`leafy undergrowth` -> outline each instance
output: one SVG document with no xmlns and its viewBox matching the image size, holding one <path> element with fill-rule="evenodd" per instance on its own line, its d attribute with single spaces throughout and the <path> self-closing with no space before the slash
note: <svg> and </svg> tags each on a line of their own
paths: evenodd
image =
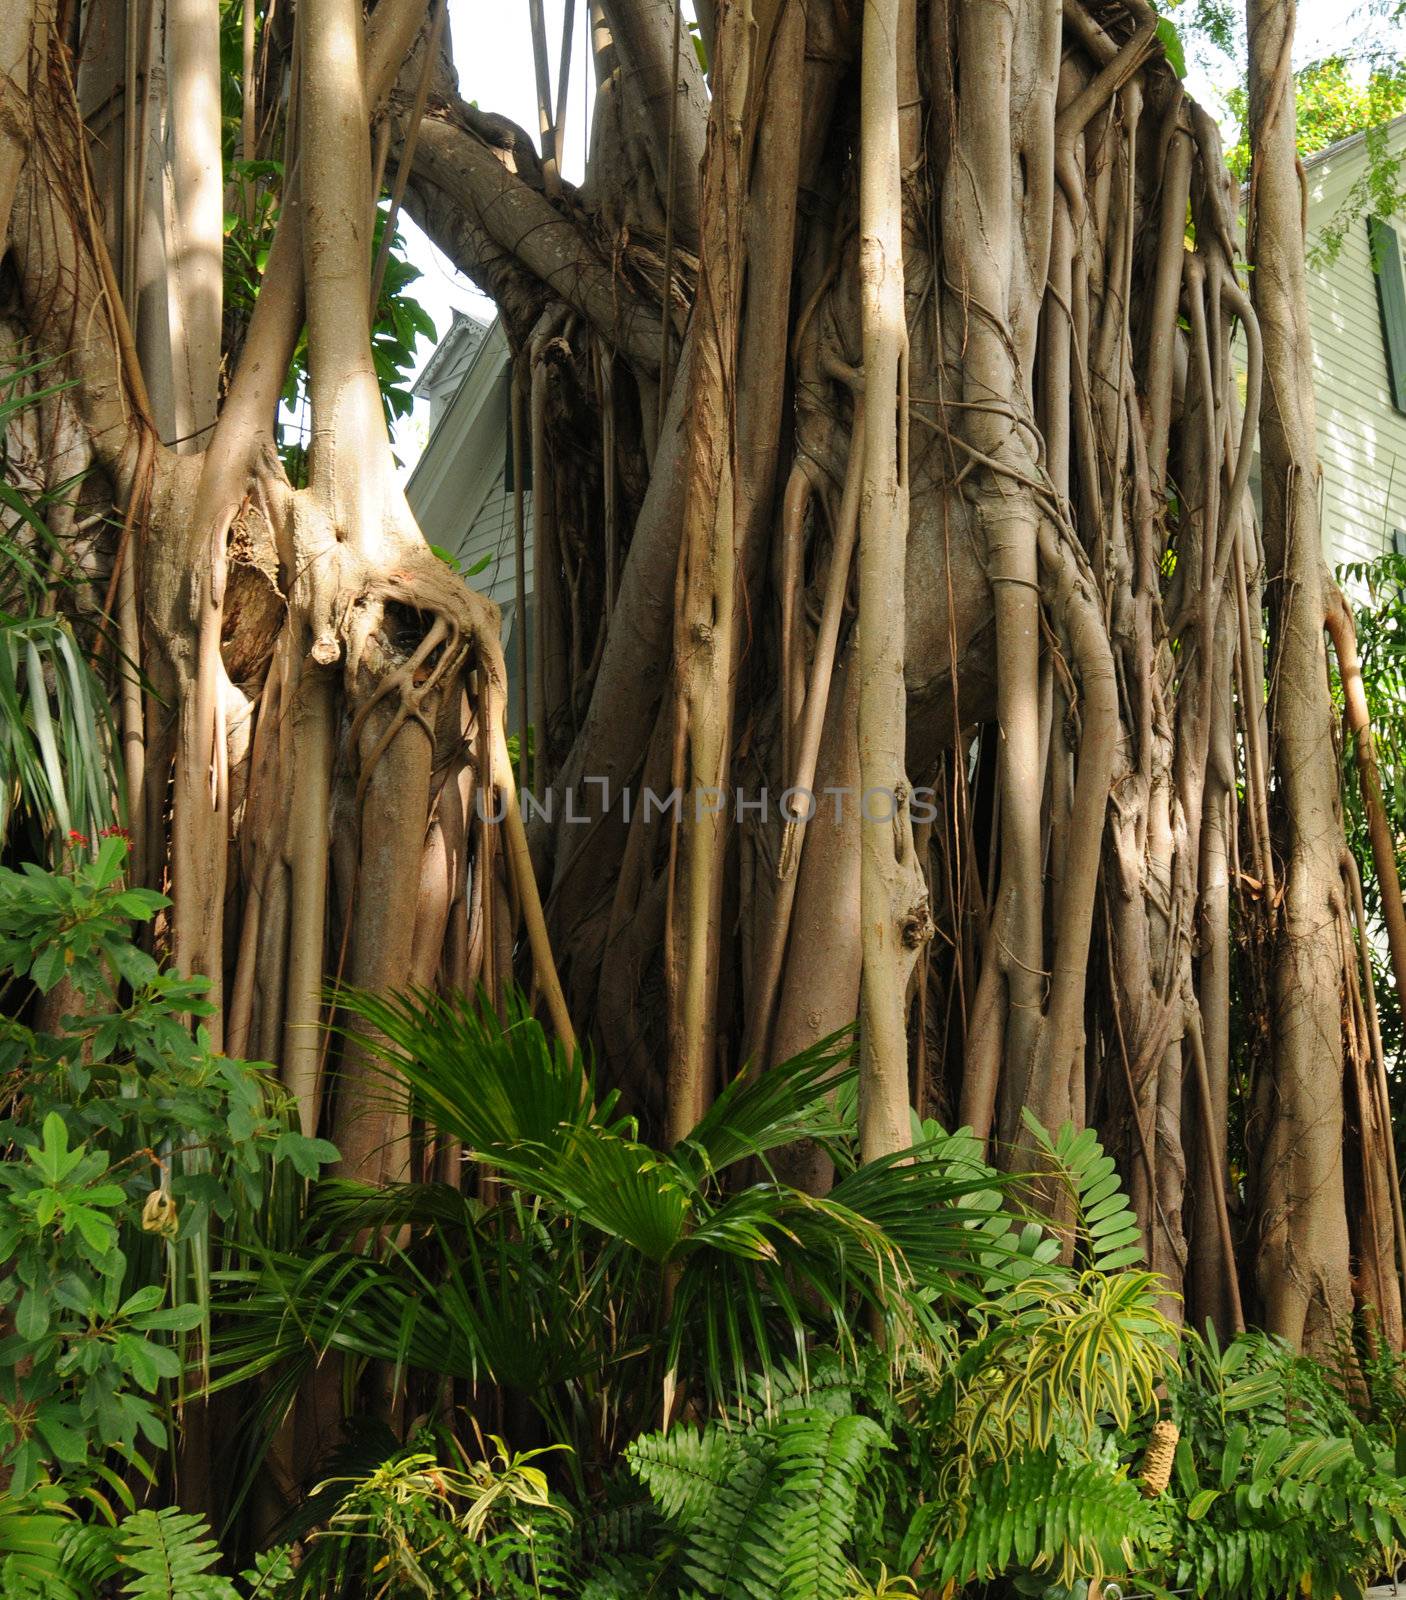
<svg viewBox="0 0 1406 1600">
<path fill-rule="evenodd" d="M 1090 1131 L 1026 1129 L 1032 1185 L 991 1170 L 971 1134 L 918 1124 L 903 1161 L 859 1163 L 854 1070 L 842 1038 L 724 1094 L 690 1139 L 670 1152 L 650 1147 L 611 1097 L 519 1007 L 503 1023 L 467 1001 L 341 994 L 338 1004 L 373 1034 L 420 1127 L 464 1151 L 466 1184 L 422 1182 L 378 1190 L 316 1178 L 332 1147 L 296 1132 L 285 1096 L 255 1067 L 220 1056 L 185 1021 L 203 1008 L 202 985 L 167 974 L 136 937 L 163 902 L 125 888 L 119 835 L 49 871 L 0 872 L 8 1161 L 0 1169 L 0 1472 L 0 1591 L 19 1600 L 407 1600 L 415 1595 L 600 1600 L 845 1600 L 990 1588 L 1063 1600 L 1101 1583 L 1246 1600 L 1289 1594 L 1349 1595 L 1398 1566 L 1406 1540 L 1406 1415 L 1401 1368 L 1362 1337 L 1328 1370 L 1253 1332 L 1225 1344 L 1169 1325 L 1114 1163 Z M 287 1455 L 290 1417 L 327 1362 L 342 1374 L 346 1435 L 274 1517 L 253 1514 L 268 1452 Z M 221 1449 L 227 1518 L 217 1532 L 180 1503 L 180 1421 L 208 1374 L 213 1402 L 238 1425 Z M 803 1138 L 824 1148 L 836 1171 L 828 1196 L 801 1194 L 772 1173 L 772 1153 Z M 1056 1230 L 1033 1211 L 1036 1192 L 1060 1215 Z"/>
</svg>

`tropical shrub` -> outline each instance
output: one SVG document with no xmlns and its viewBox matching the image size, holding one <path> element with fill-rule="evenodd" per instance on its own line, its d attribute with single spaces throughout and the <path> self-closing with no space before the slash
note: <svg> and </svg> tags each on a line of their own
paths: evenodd
<svg viewBox="0 0 1406 1600">
<path fill-rule="evenodd" d="M 738 1406 L 730 1417 L 640 1438 L 625 1452 L 630 1468 L 649 1492 L 659 1522 L 642 1524 L 637 1550 L 607 1555 L 590 1591 L 599 1600 L 644 1592 L 753 1600 L 776 1595 L 841 1600 L 882 1592 L 944 1593 L 1004 1577 L 1022 1592 L 1063 1597 L 1098 1579 L 1117 1579 L 1151 1593 L 1190 1592 L 1226 1600 L 1292 1593 L 1352 1594 L 1397 1569 L 1406 1551 L 1406 1431 L 1399 1359 L 1378 1351 L 1366 1363 L 1350 1348 L 1337 1375 L 1257 1332 L 1222 1347 L 1212 1333 L 1183 1335 L 1179 1362 L 1156 1304 L 1158 1285 L 1121 1238 L 1127 1204 L 1093 1138 L 1065 1128 L 1052 1136 L 1032 1129 L 1069 1198 L 1063 1262 L 1045 1253 L 1022 1277 L 988 1285 L 989 1298 L 953 1319 L 950 1347 L 929 1364 L 912 1362 L 896 1387 L 886 1358 L 857 1369 L 829 1356 Z M 1163 1492 L 1139 1469 L 1157 1412 L 1180 1429 L 1171 1481 Z"/>
<path fill-rule="evenodd" d="M 1059 1234 L 992 1209 L 979 1227 L 983 1296 L 975 1303 L 949 1302 L 930 1342 L 912 1342 L 899 1362 L 869 1345 L 857 1362 L 835 1349 L 753 1383 L 726 1416 L 638 1438 L 625 1451 L 628 1466 L 649 1493 L 659 1522 L 641 1524 L 641 1549 L 610 1552 L 590 1592 L 599 1596 L 650 1593 L 706 1596 L 713 1600 L 843 1600 L 876 1593 L 927 1592 L 1003 1576 L 1029 1576 L 1037 1588 L 1137 1570 L 1148 1550 L 1163 1541 L 1164 1519 L 1131 1479 L 1140 1426 L 1171 1359 L 1174 1333 L 1155 1306 L 1159 1286 L 1126 1233 L 1130 1214 L 1112 1166 L 1092 1135 L 1031 1129 L 1047 1160 L 1042 1182 L 1064 1190 L 1068 1224 Z M 970 1134 L 946 1135 L 930 1125 L 919 1131 L 947 1166 L 995 1185 Z"/>
<path fill-rule="evenodd" d="M 562 1593 L 572 1516 L 550 1492 L 545 1472 L 534 1462 L 548 1451 L 511 1452 L 497 1436 L 477 1439 L 482 1453 L 473 1457 L 450 1437 L 425 1432 L 402 1448 L 393 1443 L 383 1459 L 359 1473 L 331 1478 L 318 1486 L 294 1521 L 302 1542 L 275 1546 L 248 1577 L 251 1595 L 290 1600 L 353 1600 L 372 1593 L 390 1600 L 426 1594 L 449 1600 L 535 1600 Z"/>
<path fill-rule="evenodd" d="M 45 381 L 47 365 L 35 362 L 0 375 L 0 848 L 22 837 L 31 851 L 57 861 L 74 831 L 92 836 L 117 821 L 116 753 L 106 692 L 69 620 L 52 604 L 56 594 L 74 587 L 67 556 L 46 521 L 53 501 L 73 495 L 76 485 L 66 482 L 47 495 L 26 487 L 9 458 L 10 435 L 22 412 L 57 397 L 68 384 Z"/>
<path fill-rule="evenodd" d="M 1397 1566 L 1406 1546 L 1406 1402 L 1397 1360 L 1373 1347 L 1346 1351 L 1336 1376 L 1256 1333 L 1223 1345 L 1169 1326 L 1115 1167 L 1091 1131 L 1027 1129 L 1038 1171 L 1021 1180 L 993 1172 L 972 1135 L 920 1124 L 902 1161 L 859 1164 L 853 1070 L 842 1038 L 726 1092 L 692 1137 L 670 1153 L 649 1147 L 579 1061 L 553 1045 L 519 1003 L 504 1022 L 465 999 L 338 997 L 431 1141 L 449 1139 L 492 1185 L 318 1183 L 300 1236 L 295 1191 L 334 1153 L 292 1131 L 285 1097 L 253 1068 L 215 1055 L 197 1027 L 203 990 L 164 971 L 131 937 L 163 904 L 123 886 L 123 840 L 115 833 L 59 871 L 0 872 L 0 965 L 18 1002 L 0 1025 L 13 1159 L 0 1170 L 0 1301 L 7 1307 L 0 1586 L 19 1600 L 68 1600 L 101 1593 L 189 1600 L 406 1600 L 419 1594 L 539 1600 L 842 1600 L 954 1592 L 999 1581 L 1060 1600 L 1104 1579 L 1239 1600 L 1277 1592 L 1351 1593 Z M 246 1411 L 267 1443 L 319 1359 L 340 1357 L 349 1394 L 405 1390 L 410 1434 L 361 1418 L 249 1571 L 234 1577 L 202 1520 L 172 1507 L 136 1510 L 128 1468 L 151 1475 L 170 1413 L 213 1328 L 214 1388 L 242 1385 Z M 837 1185 L 821 1200 L 777 1181 L 770 1156 L 797 1137 L 819 1140 L 836 1163 Z M 1170 1483 L 1159 1494 L 1143 1464 L 1157 1419 L 1181 1430 Z M 495 1393 L 527 1445 L 480 1431 L 480 1397 Z M 36 1022 L 44 996 L 65 995 L 61 1026 Z"/>
<path fill-rule="evenodd" d="M 8 1014 L 0 1017 L 0 1067 L 5 1093 L 0 1135 L 10 1158 L 0 1166 L 0 1294 L 8 1335 L 0 1345 L 0 1465 L 17 1500 L 47 1478 L 102 1502 L 107 1490 L 130 1502 L 130 1490 L 108 1461 L 149 1474 L 149 1457 L 166 1446 L 168 1405 L 182 1395 L 186 1372 L 208 1349 L 211 1248 L 219 1238 L 267 1232 L 267 1210 L 336 1153 L 293 1129 L 285 1096 L 256 1070 L 218 1054 L 188 1020 L 207 1012 L 204 981 L 167 972 L 133 940 L 133 925 L 147 923 L 166 902 L 162 896 L 124 885 L 125 840 L 114 831 L 90 855 L 76 845 L 65 871 L 0 869 L 0 968 Z"/>
<path fill-rule="evenodd" d="M 1205 1337 L 1187 1336 L 1183 1364 L 1171 1381 L 1172 1410 L 1182 1430 L 1166 1509 L 1176 1534 L 1163 1579 L 1167 1586 L 1230 1597 L 1283 1593 L 1350 1593 L 1397 1570 L 1406 1552 L 1406 1436 L 1395 1432 L 1401 1408 L 1394 1363 L 1377 1361 L 1378 1395 L 1366 1391 L 1355 1358 L 1338 1378 L 1267 1335 L 1251 1332 L 1222 1347 L 1210 1330 Z M 1389 1393 L 1394 1417 L 1380 1405 Z"/>
<path fill-rule="evenodd" d="M 902 1574 L 937 1583 L 1026 1571 L 1063 1581 L 1131 1570 L 1164 1526 L 1130 1478 L 1174 1343 L 1112 1163 L 1091 1133 L 1031 1131 L 1043 1158 L 1039 1192 L 1060 1191 L 1058 1231 L 1027 1217 L 969 1135 L 922 1125 L 903 1161 L 857 1164 L 853 1072 L 843 1040 L 728 1090 L 690 1139 L 670 1153 L 645 1146 L 584 1069 L 518 1007 L 505 1024 L 464 1000 L 343 996 L 428 1128 L 492 1170 L 497 1200 L 488 1206 L 450 1185 L 320 1186 L 307 1250 L 226 1279 L 232 1316 L 220 1384 L 265 1376 L 284 1407 L 322 1352 L 514 1390 L 534 1405 L 549 1437 L 574 1446 L 559 1462 L 579 1528 L 561 1562 L 582 1595 L 804 1596 L 808 1600 L 902 1590 Z M 836 1187 L 821 1201 L 775 1181 L 768 1155 L 801 1136 L 820 1140 L 836 1161 Z M 439 1549 L 432 1534 L 396 1526 L 381 1550 Z M 683 1416 L 663 1433 L 642 1432 L 663 1409 Z M 1026 1507 L 1013 1526 L 1002 1507 Z"/>
<path fill-rule="evenodd" d="M 858 1165 L 849 1046 L 834 1039 L 754 1080 L 737 1079 L 684 1142 L 668 1152 L 644 1144 L 583 1067 L 518 1006 L 505 1025 L 467 1000 L 417 995 L 387 1000 L 352 994 L 342 999 L 375 1043 L 423 1123 L 492 1172 L 497 1201 L 487 1206 L 448 1183 L 401 1185 L 375 1191 L 339 1182 L 320 1186 L 305 1251 L 226 1279 L 232 1330 L 221 1355 L 221 1386 L 269 1373 L 268 1405 L 285 1408 L 322 1352 L 508 1389 L 535 1408 L 550 1438 L 572 1446 L 571 1470 L 581 1478 L 682 1402 L 716 1406 L 816 1343 L 856 1354 L 872 1319 L 880 1319 L 895 1352 L 939 1334 L 938 1301 L 978 1295 L 982 1279 L 1027 1247 L 999 1214 L 999 1184 L 990 1170 L 949 1160 L 946 1135 L 923 1141 L 897 1159 Z M 817 1199 L 774 1179 L 768 1156 L 802 1136 L 824 1143 L 840 1174 L 830 1195 Z"/>
</svg>

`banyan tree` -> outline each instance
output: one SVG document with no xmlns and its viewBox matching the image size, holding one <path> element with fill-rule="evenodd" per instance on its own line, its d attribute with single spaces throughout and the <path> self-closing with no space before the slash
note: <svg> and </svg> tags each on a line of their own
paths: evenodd
<svg viewBox="0 0 1406 1600">
<path fill-rule="evenodd" d="M 1357 1311 L 1374 1334 L 1401 1343 L 1402 1226 L 1358 867 L 1344 847 L 1329 641 L 1359 743 L 1393 958 L 1404 960 L 1393 849 L 1375 798 L 1350 617 L 1321 557 L 1287 0 L 1250 0 L 1252 172 L 1237 193 L 1212 119 L 1186 94 L 1146 0 L 716 0 L 698 6 L 697 42 L 669 0 L 592 0 L 591 151 L 579 188 L 560 175 L 568 90 L 535 3 L 525 8 L 539 71 L 540 138 L 459 96 L 445 18 L 422 0 L 243 0 L 163 0 L 8 0 L 0 17 L 0 291 L 13 364 L 56 362 L 71 385 L 46 401 L 49 486 L 91 467 L 80 494 L 111 516 L 55 519 L 77 542 L 114 698 L 135 874 L 173 897 L 157 936 L 180 968 L 210 976 L 222 1048 L 273 1063 L 350 1173 L 375 1181 L 436 1160 L 372 1091 L 366 1048 L 335 1027 L 330 985 L 481 991 L 491 1005 L 517 983 L 655 1134 L 680 1140 L 721 1085 L 858 1021 L 864 1152 L 905 1148 L 914 1112 L 974 1128 L 1000 1162 L 1028 1166 L 1027 1118 L 1096 1127 L 1128 1181 L 1169 1306 L 1322 1344 Z M 397 483 L 368 334 L 376 198 L 386 190 L 497 303 L 514 355 L 513 436 L 534 480 L 516 535 L 535 561 L 535 651 L 521 663 L 530 736 L 512 759 L 497 612 L 424 542 Z M 278 217 L 253 307 L 223 302 L 221 252 L 233 149 Z M 274 443 L 279 397 L 293 359 L 305 360 L 312 421 L 306 480 L 290 481 Z M 823 1154 L 787 1151 L 792 1180 L 823 1190 Z M 222 79 L 221 25 L 244 54 Z"/>
</svg>

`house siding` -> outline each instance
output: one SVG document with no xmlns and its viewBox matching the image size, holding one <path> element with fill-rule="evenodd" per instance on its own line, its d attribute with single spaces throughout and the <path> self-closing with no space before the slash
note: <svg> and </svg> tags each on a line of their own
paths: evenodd
<svg viewBox="0 0 1406 1600">
<path fill-rule="evenodd" d="M 1406 416 L 1395 410 L 1366 220 L 1359 215 L 1352 220 L 1334 260 L 1309 269 L 1307 289 L 1313 342 L 1318 448 L 1322 476 L 1320 503 L 1325 551 L 1332 566 L 1371 560 L 1392 546 L 1393 531 L 1406 528 Z M 1330 156 L 1309 166 L 1310 237 L 1336 215 L 1366 168 L 1366 147 L 1357 141 L 1337 156 Z M 1406 146 L 1406 128 L 1399 123 L 1391 129 L 1391 147 L 1399 154 Z"/>
<path fill-rule="evenodd" d="M 495 322 L 471 358 L 456 393 L 442 407 L 425 450 L 405 489 L 410 507 L 427 539 L 454 556 L 467 573 L 487 558 L 484 568 L 468 580 L 477 592 L 496 603 L 503 612 L 502 639 L 508 673 L 510 731 L 517 728 L 519 708 L 516 635 L 515 495 L 505 482 L 509 355 L 501 326 Z M 530 491 L 524 494 L 526 592 L 531 595 L 533 576 L 532 502 Z M 528 615 L 528 643 L 531 647 L 531 619 Z"/>
<path fill-rule="evenodd" d="M 458 556 L 462 567 L 469 571 L 486 558 L 489 564 L 471 580 L 476 589 L 501 605 L 512 604 L 516 595 L 514 494 L 506 485 L 501 468 L 472 525 L 464 534 L 460 546 L 445 545 Z M 533 572 L 532 497 L 530 491 L 524 493 L 524 566 L 527 592 L 531 593 Z"/>
<path fill-rule="evenodd" d="M 488 557 L 488 565 L 471 580 L 476 590 L 506 608 L 514 602 L 516 591 L 514 519 L 514 495 L 505 482 L 509 357 L 501 326 L 495 323 L 475 352 L 456 394 L 444 407 L 406 489 L 410 507 L 427 539 L 454 555 L 466 571 Z M 532 579 L 531 492 L 524 493 L 526 578 L 529 593 Z"/>
</svg>

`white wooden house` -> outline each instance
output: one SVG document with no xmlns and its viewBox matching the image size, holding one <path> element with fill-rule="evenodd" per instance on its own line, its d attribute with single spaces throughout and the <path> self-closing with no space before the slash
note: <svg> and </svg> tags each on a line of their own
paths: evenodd
<svg viewBox="0 0 1406 1600">
<path fill-rule="evenodd" d="M 1310 250 L 1345 212 L 1353 215 L 1332 258 L 1310 267 L 1308 292 L 1314 344 L 1323 537 L 1331 566 L 1368 560 L 1393 547 L 1406 551 L 1406 255 L 1406 217 L 1373 219 L 1356 200 L 1369 168 L 1368 139 L 1359 134 L 1306 159 Z M 459 313 L 414 388 L 431 402 L 431 433 L 407 486 L 410 503 L 428 539 L 454 553 L 467 571 L 484 564 L 472 581 L 503 607 L 505 653 L 513 677 L 516 658 L 514 503 L 509 425 L 509 351 L 499 322 L 485 326 Z M 1406 116 L 1384 130 L 1391 149 L 1406 153 Z M 531 594 L 531 536 L 526 540 L 527 590 Z M 525 486 L 526 513 L 530 530 L 530 488 Z M 508 704 L 517 712 L 515 681 Z"/>
<path fill-rule="evenodd" d="M 1370 164 L 1367 137 L 1358 134 L 1306 159 L 1310 251 L 1321 244 L 1327 232 L 1347 217 L 1340 245 L 1330 259 L 1310 265 L 1308 295 L 1313 341 L 1323 537 L 1331 565 L 1367 561 L 1390 549 L 1406 550 L 1406 287 L 1403 283 L 1403 261 L 1406 257 L 1406 215 L 1379 219 L 1368 214 L 1364 187 Z M 1405 115 L 1388 125 L 1383 134 L 1394 155 L 1406 155 Z"/>
<path fill-rule="evenodd" d="M 502 608 L 502 635 L 509 676 L 509 723 L 514 730 L 518 713 L 514 504 L 509 419 L 510 354 L 500 321 L 485 325 L 456 310 L 451 326 L 413 387 L 416 395 L 430 401 L 430 430 L 427 442 L 406 486 L 409 502 L 427 539 L 456 557 L 478 590 Z M 530 597 L 532 586 L 530 471 L 524 489 L 526 590 Z M 527 619 L 530 660 L 531 617 Z"/>
</svg>

